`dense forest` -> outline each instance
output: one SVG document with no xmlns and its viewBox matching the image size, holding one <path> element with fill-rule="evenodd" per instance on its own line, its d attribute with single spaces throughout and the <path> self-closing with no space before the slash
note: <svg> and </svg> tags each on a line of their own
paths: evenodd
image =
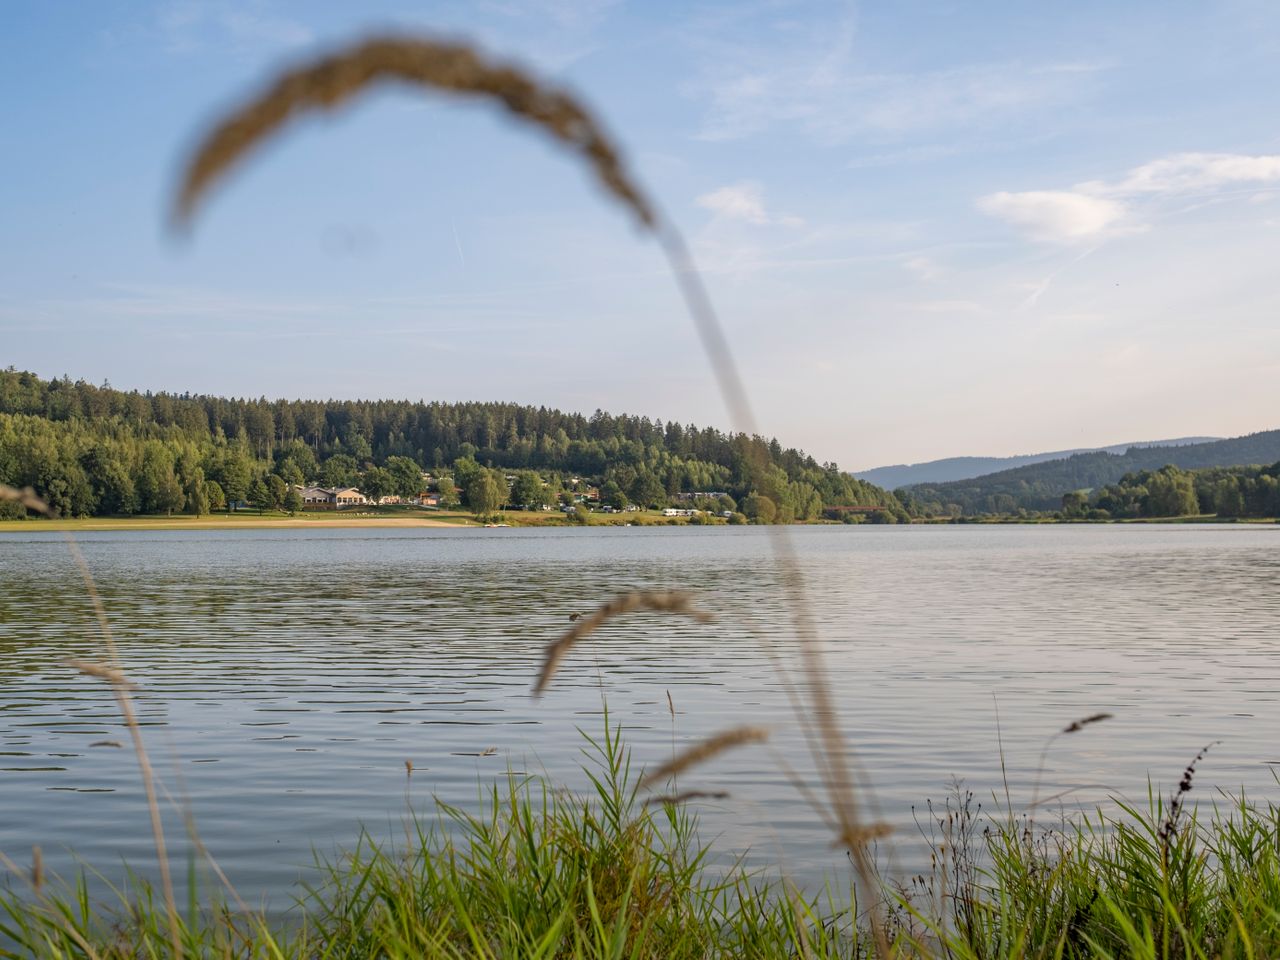
<svg viewBox="0 0 1280 960">
<path fill-rule="evenodd" d="M 206 512 L 242 502 L 288 508 L 293 484 L 352 485 L 410 496 L 420 492 L 422 471 L 474 479 L 478 468 L 490 468 L 531 488 L 530 475 L 538 476 L 552 496 L 575 476 L 597 484 L 616 501 L 659 507 L 681 492 L 715 492 L 754 519 L 779 522 L 813 519 L 832 507 L 876 508 L 875 519 L 907 519 L 906 511 L 894 495 L 772 440 L 600 411 L 589 416 L 509 403 L 234 399 L 200 395 L 123 391 L 64 378 L 48 380 L 10 368 L 0 372 L 0 483 L 31 488 L 63 515 L 76 516 Z M 527 500 L 510 484 L 497 494 L 499 502 Z M 12 517 L 19 507 L 0 504 Z M 466 482 L 457 493 L 466 501 Z"/>
<path fill-rule="evenodd" d="M 1097 452 L 1079 454 L 1062 459 L 1019 467 L 967 480 L 936 484 L 920 484 L 896 492 L 914 513 L 937 516 L 1014 515 L 1021 513 L 1052 512 L 1061 509 L 1063 494 L 1075 491 L 1094 491 L 1119 482 L 1128 474 L 1157 470 L 1169 464 L 1185 470 L 1252 464 L 1269 464 L 1280 460 L 1280 429 L 1230 439 L 1185 445 L 1131 448 L 1121 455 Z"/>
</svg>

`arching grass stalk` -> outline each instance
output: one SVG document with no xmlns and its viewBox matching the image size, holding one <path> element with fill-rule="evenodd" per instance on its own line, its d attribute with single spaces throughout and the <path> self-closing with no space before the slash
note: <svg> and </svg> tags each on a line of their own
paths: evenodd
<svg viewBox="0 0 1280 960">
<path fill-rule="evenodd" d="M 173 204 L 172 223 L 185 229 L 208 191 L 248 154 L 306 112 L 335 109 L 375 86 L 394 83 L 497 104 L 511 117 L 552 137 L 580 158 L 606 192 L 632 214 L 640 226 L 659 242 L 707 356 L 735 432 L 753 436 L 760 433 L 726 336 L 683 235 L 626 168 L 621 150 L 579 98 L 516 65 L 489 59 L 469 45 L 432 38 L 391 35 L 364 39 L 281 72 L 258 92 L 211 126 L 197 145 L 183 171 Z M 770 526 L 770 540 L 802 660 L 807 699 L 798 716 L 826 795 L 823 816 L 836 824 L 836 842 L 847 849 L 868 899 L 869 918 L 879 952 L 887 958 L 889 945 L 881 923 L 880 888 L 860 810 L 849 746 L 841 731 L 801 573 L 787 529 Z M 762 463 L 749 463 L 755 486 L 761 486 Z"/>
</svg>

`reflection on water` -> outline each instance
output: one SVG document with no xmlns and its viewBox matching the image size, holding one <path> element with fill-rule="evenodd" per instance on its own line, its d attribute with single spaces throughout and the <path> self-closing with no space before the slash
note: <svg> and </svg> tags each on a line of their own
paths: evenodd
<svg viewBox="0 0 1280 960">
<path fill-rule="evenodd" d="M 396 832 L 407 810 L 431 811 L 431 797 L 474 803 L 479 786 L 514 771 L 542 772 L 580 786 L 578 728 L 597 733 L 604 696 L 642 764 L 669 757 L 673 744 L 737 723 L 768 724 L 772 745 L 724 756 L 681 784 L 730 794 L 703 806 L 704 837 L 812 880 L 842 864 L 787 777 L 804 752 L 778 672 L 796 664 L 765 531 L 744 527 L 613 530 L 363 530 L 120 532 L 84 534 L 79 541 L 101 589 L 127 672 L 142 687 L 138 706 L 155 763 L 173 800 L 172 830 L 180 834 L 184 806 L 242 894 L 280 896 L 313 856 L 351 841 L 360 825 Z M 1204 742 L 1224 741 L 1202 765 L 1196 785 L 1276 793 L 1280 626 L 1280 529 L 1243 526 L 800 528 L 794 530 L 844 722 L 883 817 L 898 828 L 896 864 L 913 866 L 913 805 L 943 795 L 951 775 L 964 777 L 981 799 L 1001 787 L 996 713 L 1015 796 L 1029 797 L 1037 759 L 1048 735 L 1078 716 L 1106 710 L 1116 719 L 1056 742 L 1048 758 L 1041 795 L 1074 788 L 1073 803 L 1145 794 L 1147 777 L 1170 784 Z M 65 870 L 68 848 L 98 868 L 147 863 L 152 855 L 137 767 L 108 688 L 61 665 L 67 658 L 99 658 L 90 608 L 59 536 L 24 532 L 0 537 L 0 850 L 20 860 L 33 842 Z M 718 622 L 638 614 L 613 623 L 576 649 L 542 700 L 528 695 L 544 644 L 568 625 L 568 616 L 634 587 L 693 589 Z"/>
</svg>

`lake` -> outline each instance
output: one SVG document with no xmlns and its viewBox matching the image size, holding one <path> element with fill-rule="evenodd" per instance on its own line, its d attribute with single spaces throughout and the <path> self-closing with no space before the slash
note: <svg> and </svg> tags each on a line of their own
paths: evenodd
<svg viewBox="0 0 1280 960">
<path fill-rule="evenodd" d="M 139 706 L 152 759 L 172 799 L 166 815 L 180 862 L 185 855 L 181 810 L 189 807 L 202 838 L 246 899 L 284 908 L 313 858 L 352 843 L 362 824 L 378 835 L 398 835 L 408 810 L 430 815 L 433 797 L 474 806 L 479 788 L 523 770 L 581 788 L 579 730 L 599 734 L 603 702 L 624 727 L 638 765 L 661 763 L 676 746 L 738 723 L 770 727 L 770 744 L 741 749 L 681 778 L 681 787 L 729 792 L 728 798 L 699 804 L 704 840 L 715 840 L 722 861 L 742 850 L 811 884 L 846 868 L 785 770 L 810 770 L 779 672 L 798 663 L 767 530 L 747 527 L 682 528 L 143 531 L 87 533 L 76 538 L 99 585 L 127 673 L 140 686 Z M 1273 771 L 1280 758 L 1280 526 L 1216 525 L 801 527 L 789 530 L 805 575 L 844 729 L 872 785 L 879 816 L 897 829 L 880 858 L 898 872 L 919 865 L 918 817 L 926 799 L 945 800 L 951 778 L 962 778 L 988 808 L 1002 795 L 1001 742 L 1015 805 L 1030 798 L 1041 752 L 1052 734 L 1078 717 L 1106 710 L 1115 718 L 1056 740 L 1047 754 L 1039 794 L 1086 806 L 1119 796 L 1145 802 L 1148 777 L 1166 791 L 1202 745 L 1220 740 L 1201 764 L 1193 797 L 1210 801 L 1218 789 L 1280 799 Z M 38 843 L 52 867 L 67 872 L 75 857 L 117 877 L 122 859 L 145 870 L 154 859 L 139 772 L 109 689 L 63 664 L 102 656 L 87 598 L 64 540 L 33 525 L 0 540 L 0 850 L 22 863 Z M 582 614 L 621 591 L 639 587 L 688 589 L 716 621 L 639 613 L 614 621 L 572 651 L 544 698 L 529 696 L 545 645 Z"/>
</svg>

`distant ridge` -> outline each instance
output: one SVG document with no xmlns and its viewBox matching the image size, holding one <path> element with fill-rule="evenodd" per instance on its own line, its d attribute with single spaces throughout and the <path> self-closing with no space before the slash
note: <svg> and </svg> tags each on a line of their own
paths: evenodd
<svg viewBox="0 0 1280 960">
<path fill-rule="evenodd" d="M 954 457 L 919 463 L 890 465 L 854 472 L 854 477 L 891 490 L 901 487 L 925 483 L 941 483 L 970 479 L 1005 470 L 1054 460 L 1065 459 L 1077 454 L 1100 452 L 1120 455 L 1133 448 L 1173 447 L 1212 442 L 1222 439 L 1218 437 L 1186 437 L 1173 439 L 1133 442 L 1101 447 L 1090 447 L 1005 457 Z"/>
<path fill-rule="evenodd" d="M 1156 446 L 1131 446 L 1122 454 L 1094 451 L 1017 467 L 969 479 L 933 484 L 918 484 L 907 488 L 907 496 L 923 511 L 959 513 L 963 515 L 1014 513 L 1018 510 L 1051 511 L 1060 508 L 1063 493 L 1099 488 L 1116 482 L 1127 473 L 1159 469 L 1169 464 L 1185 470 L 1250 465 L 1268 465 L 1280 462 L 1280 429 L 1209 442 Z"/>
</svg>

